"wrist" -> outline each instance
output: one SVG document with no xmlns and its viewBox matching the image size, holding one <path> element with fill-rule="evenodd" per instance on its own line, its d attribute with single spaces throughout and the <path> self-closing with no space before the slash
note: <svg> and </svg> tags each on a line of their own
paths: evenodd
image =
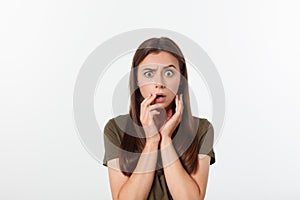
<svg viewBox="0 0 300 200">
<path fill-rule="evenodd" d="M 160 145 L 162 146 L 160 147 L 166 146 L 172 143 L 172 141 L 171 137 L 167 136 L 162 136 Z"/>
<path fill-rule="evenodd" d="M 150 137 L 151 138 L 146 138 L 146 141 L 145 148 L 152 149 L 158 148 L 158 145 L 160 141 L 160 136 L 158 133 L 158 135 Z"/>
</svg>

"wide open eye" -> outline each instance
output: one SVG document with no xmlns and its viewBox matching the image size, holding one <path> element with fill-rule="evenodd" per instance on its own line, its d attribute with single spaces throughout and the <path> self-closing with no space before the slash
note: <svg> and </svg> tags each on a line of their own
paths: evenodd
<svg viewBox="0 0 300 200">
<path fill-rule="evenodd" d="M 150 78 L 153 76 L 153 72 L 152 71 L 148 71 L 144 73 L 145 77 Z"/>
<path fill-rule="evenodd" d="M 173 76 L 174 72 L 172 70 L 168 70 L 164 73 L 165 75 L 165 76 L 169 77 Z"/>
</svg>

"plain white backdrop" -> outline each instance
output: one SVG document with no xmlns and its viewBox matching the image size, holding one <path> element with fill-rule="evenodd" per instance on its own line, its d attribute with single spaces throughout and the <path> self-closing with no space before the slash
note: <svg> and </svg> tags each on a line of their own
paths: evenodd
<svg viewBox="0 0 300 200">
<path fill-rule="evenodd" d="M 23 1 L 1 1 L 0 6 L 0 132 L 0 199 L 29 199 L 33 200 L 62 199 L 82 200 L 111 199 L 110 194 L 107 169 L 91 157 L 83 147 L 77 134 L 73 118 L 72 103 L 74 85 L 81 66 L 90 53 L 103 42 L 120 33 L 141 28 L 159 28 L 172 30 L 185 35 L 195 41 L 206 51 L 217 67 L 224 85 L 226 97 L 226 118 L 221 138 L 215 147 L 216 162 L 210 169 L 206 199 L 211 200 L 290 199 L 295 200 L 300 198 L 300 163 L 299 156 L 300 150 L 299 133 L 300 99 L 299 62 L 300 48 L 300 7 L 297 1 L 263 0 L 240 1 L 236 0 L 222 1 L 84 1 Z M 201 116 L 210 118 L 210 108 L 201 108 L 205 111 Z M 97 117 L 101 122 L 101 110 L 97 110 Z"/>
</svg>

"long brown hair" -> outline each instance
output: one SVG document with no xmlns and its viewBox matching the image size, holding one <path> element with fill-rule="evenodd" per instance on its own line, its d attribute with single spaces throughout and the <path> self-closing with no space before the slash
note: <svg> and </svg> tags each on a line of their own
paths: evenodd
<svg viewBox="0 0 300 200">
<path fill-rule="evenodd" d="M 151 38 L 145 41 L 139 46 L 134 55 L 132 63 L 129 84 L 131 97 L 130 98 L 130 104 L 129 113 L 132 121 L 136 126 L 132 126 L 132 123 L 128 123 L 121 145 L 122 150 L 120 154 L 120 168 L 123 174 L 127 176 L 130 176 L 136 167 L 140 154 L 143 150 L 145 145 L 145 134 L 142 129 L 138 129 L 137 127 L 142 127 L 140 120 L 140 105 L 144 98 L 143 97 L 137 85 L 137 67 L 149 53 L 159 53 L 161 50 L 169 53 L 176 57 L 179 63 L 181 78 L 179 87 L 177 94 L 183 94 L 184 109 L 183 110 L 182 120 L 172 135 L 172 141 L 175 149 L 180 157 L 179 158 L 186 171 L 191 174 L 197 170 L 198 166 L 198 156 L 199 146 L 198 137 L 196 133 L 198 125 L 192 115 L 190 104 L 188 85 L 188 77 L 185 59 L 180 49 L 174 41 L 166 37 L 161 37 L 159 38 Z M 157 164 L 157 168 L 162 168 L 161 159 L 159 153 Z M 172 110 L 174 114 L 176 106 L 175 99 L 172 102 Z M 134 152 L 132 153 L 125 153 L 127 152 Z"/>
</svg>

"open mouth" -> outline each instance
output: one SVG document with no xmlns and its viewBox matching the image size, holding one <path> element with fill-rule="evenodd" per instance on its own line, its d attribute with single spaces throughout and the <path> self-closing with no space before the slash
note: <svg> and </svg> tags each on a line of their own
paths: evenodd
<svg viewBox="0 0 300 200">
<path fill-rule="evenodd" d="M 166 95 L 164 95 L 158 94 L 155 99 L 155 103 L 161 103 L 165 101 L 166 99 Z"/>
<path fill-rule="evenodd" d="M 157 94 L 156 99 L 167 97 L 164 95 L 158 95 Z"/>
</svg>

